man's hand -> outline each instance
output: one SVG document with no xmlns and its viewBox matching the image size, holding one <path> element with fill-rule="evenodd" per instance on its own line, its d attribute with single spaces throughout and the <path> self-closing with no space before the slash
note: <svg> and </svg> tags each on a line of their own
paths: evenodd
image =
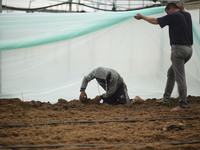
<svg viewBox="0 0 200 150">
<path fill-rule="evenodd" d="M 79 97 L 79 100 L 83 103 L 87 103 L 88 102 L 87 95 L 85 92 L 86 91 L 82 91 Z"/>
<path fill-rule="evenodd" d="M 96 104 L 99 104 L 101 99 L 100 96 L 96 96 L 93 100 L 92 98 L 92 102 Z"/>
<path fill-rule="evenodd" d="M 138 13 L 135 17 L 134 15 L 134 18 L 139 20 L 142 19 L 143 19 L 143 15 L 139 14 Z"/>
</svg>

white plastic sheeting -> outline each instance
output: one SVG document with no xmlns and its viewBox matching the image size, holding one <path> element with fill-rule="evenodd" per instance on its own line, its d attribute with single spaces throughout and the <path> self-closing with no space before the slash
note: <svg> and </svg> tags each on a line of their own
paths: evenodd
<svg viewBox="0 0 200 150">
<path fill-rule="evenodd" d="M 80 29 L 81 25 L 87 26 L 87 20 L 82 25 L 79 21 L 77 25 L 67 23 L 65 28 L 62 24 L 63 17 L 69 17 L 69 14 L 56 14 L 57 18 L 61 17 L 62 19 L 55 20 L 51 20 L 53 23 L 49 29 L 48 23 L 41 24 L 44 26 L 34 27 L 31 23 L 24 27 L 19 24 L 21 30 L 16 30 L 10 34 L 8 29 L 0 28 L 0 38 L 3 44 L 0 43 L 1 52 L 0 56 L 1 72 L 0 81 L 1 79 L 1 93 L 0 98 L 10 98 L 17 97 L 24 100 L 37 100 L 55 102 L 60 98 L 69 100 L 78 99 L 80 92 L 79 92 L 82 79 L 86 75 L 96 67 L 101 66 L 116 69 L 121 75 L 127 84 L 129 96 L 132 97 L 138 95 L 144 98 L 161 98 L 165 87 L 166 77 L 168 68 L 171 64 L 170 59 L 170 50 L 168 34 L 168 28 L 161 29 L 158 25 L 152 25 L 144 21 L 139 21 L 134 19 L 129 12 L 129 16 L 125 13 L 112 13 L 112 17 L 105 20 L 109 21 L 112 18 L 113 25 L 102 25 L 103 20 L 98 20 L 98 14 L 95 19 L 97 23 L 93 26 L 88 22 L 89 29 L 94 28 L 100 23 L 103 27 L 86 33 L 84 29 Z M 200 96 L 200 37 L 200 28 L 198 24 L 194 22 L 194 50 L 192 58 L 186 65 L 186 71 L 188 90 L 188 95 Z M 89 97 L 93 97 L 105 91 L 99 88 L 95 80 L 89 83 L 86 91 Z M 76 30 L 83 31 L 69 38 L 67 32 L 74 34 Z M 102 16 L 109 16 L 111 13 L 99 13 L 99 18 L 102 19 Z M 172 96 L 178 97 L 176 86 Z M 158 17 L 164 15 L 164 13 L 158 13 L 153 17 Z M 138 11 L 131 12 L 134 16 Z M 120 18 L 124 18 L 119 21 L 114 20 Z M 53 38 L 51 35 L 52 33 L 57 37 Z M 74 20 L 78 19 L 72 14 Z M 52 14 L 45 16 L 50 18 Z M 16 21 L 16 27 L 20 21 Z M 29 20 L 33 19 L 31 14 Z M 40 19 L 41 16 L 36 16 Z M 12 24 L 9 28 L 12 29 Z M 36 41 L 41 39 L 41 42 Z"/>
</svg>

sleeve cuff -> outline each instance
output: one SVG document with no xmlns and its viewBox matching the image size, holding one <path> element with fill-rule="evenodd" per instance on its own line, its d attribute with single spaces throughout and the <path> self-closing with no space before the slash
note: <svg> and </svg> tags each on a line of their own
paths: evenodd
<svg viewBox="0 0 200 150">
<path fill-rule="evenodd" d="M 103 99 L 103 97 L 104 96 L 100 95 L 100 98 Z"/>
<path fill-rule="evenodd" d="M 85 88 L 81 88 L 80 91 L 80 92 L 85 91 Z"/>
</svg>

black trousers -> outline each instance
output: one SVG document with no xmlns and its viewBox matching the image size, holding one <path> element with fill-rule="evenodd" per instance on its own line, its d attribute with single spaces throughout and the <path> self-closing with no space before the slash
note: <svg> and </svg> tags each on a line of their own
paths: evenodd
<svg viewBox="0 0 200 150">
<path fill-rule="evenodd" d="M 126 102 L 130 99 L 129 98 L 126 85 L 125 83 L 122 83 L 113 95 L 108 98 L 104 99 L 103 102 L 104 103 L 112 104 L 114 105 L 119 104 L 123 104 L 128 103 Z"/>
</svg>

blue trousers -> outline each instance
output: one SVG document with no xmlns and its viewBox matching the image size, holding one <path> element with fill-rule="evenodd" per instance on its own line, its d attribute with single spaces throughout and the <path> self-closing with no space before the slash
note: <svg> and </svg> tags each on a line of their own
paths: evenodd
<svg viewBox="0 0 200 150">
<path fill-rule="evenodd" d="M 179 106 L 183 108 L 187 108 L 188 107 L 187 102 L 187 89 L 185 73 L 185 63 L 191 58 L 192 54 L 192 47 L 181 45 L 172 45 L 171 50 L 171 60 L 172 64 L 168 70 L 167 77 L 167 81 L 164 94 L 163 96 L 163 100 L 166 102 L 169 102 L 174 86 L 176 80 L 176 82 L 178 87 L 179 97 Z"/>
</svg>

